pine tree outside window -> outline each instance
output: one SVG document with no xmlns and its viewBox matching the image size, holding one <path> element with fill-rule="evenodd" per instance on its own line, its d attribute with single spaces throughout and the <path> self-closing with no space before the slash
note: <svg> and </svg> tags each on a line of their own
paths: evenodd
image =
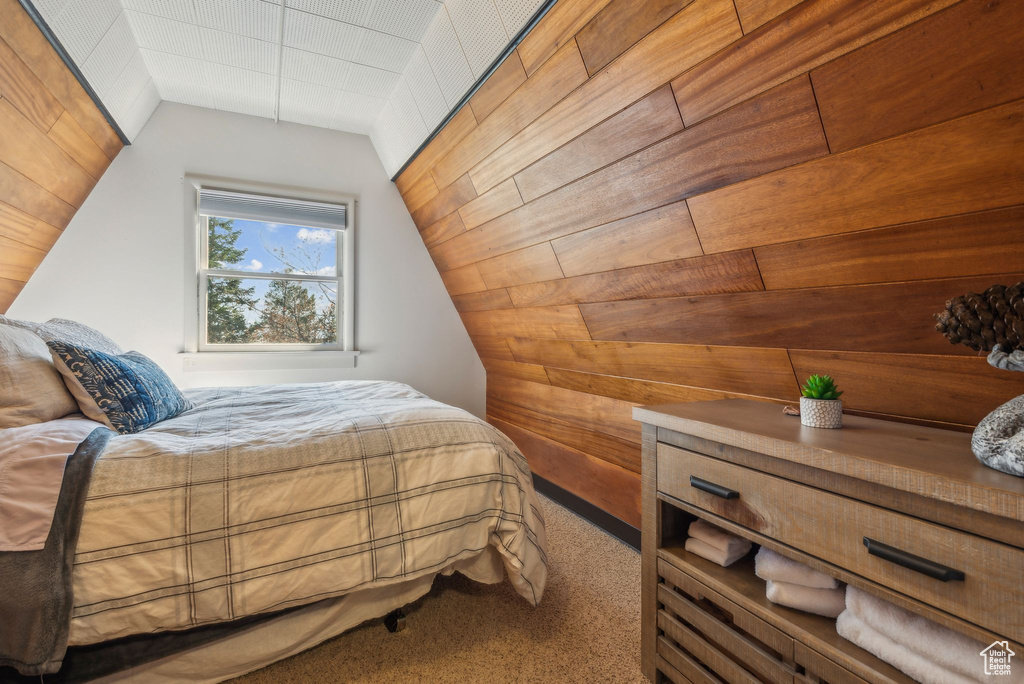
<svg viewBox="0 0 1024 684">
<path fill-rule="evenodd" d="M 198 351 L 289 351 L 352 350 L 352 220 L 351 202 L 337 204 L 201 188 L 198 203 L 199 288 Z"/>
</svg>

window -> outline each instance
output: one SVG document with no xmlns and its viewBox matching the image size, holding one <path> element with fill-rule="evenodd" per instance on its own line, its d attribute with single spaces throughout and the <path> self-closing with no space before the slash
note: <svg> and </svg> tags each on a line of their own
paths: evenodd
<svg viewBox="0 0 1024 684">
<path fill-rule="evenodd" d="M 198 351 L 291 351 L 352 349 L 352 220 L 351 201 L 334 203 L 276 197 L 201 187 L 198 194 Z"/>
</svg>

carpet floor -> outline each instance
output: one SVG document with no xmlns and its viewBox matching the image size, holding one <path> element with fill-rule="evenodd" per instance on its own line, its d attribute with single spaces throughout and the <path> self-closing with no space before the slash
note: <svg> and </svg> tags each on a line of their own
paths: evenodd
<svg viewBox="0 0 1024 684">
<path fill-rule="evenodd" d="M 300 654 L 233 681 L 248 684 L 276 684 L 282 682 L 427 682 L 436 683 L 575 682 L 646 682 L 640 671 L 640 557 L 636 551 L 551 500 L 541 497 L 548 537 L 549 577 L 543 599 L 536 609 L 518 596 L 507 581 L 496 585 L 481 585 L 458 575 L 437 578 L 430 593 L 406 608 L 406 628 L 397 634 L 388 633 L 380 620 L 372 621 Z"/>
</svg>

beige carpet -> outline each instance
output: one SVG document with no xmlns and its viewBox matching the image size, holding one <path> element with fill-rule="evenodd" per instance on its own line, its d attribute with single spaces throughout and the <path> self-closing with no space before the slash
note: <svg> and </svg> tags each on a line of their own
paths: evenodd
<svg viewBox="0 0 1024 684">
<path fill-rule="evenodd" d="M 542 498 L 548 536 L 549 580 L 541 605 L 534 609 L 505 582 L 497 585 L 480 585 L 458 576 L 436 578 L 432 592 L 407 608 L 406 630 L 389 634 L 378 619 L 305 652 L 233 681 L 254 684 L 289 682 L 615 682 L 645 682 L 640 672 L 640 554 L 549 499 Z"/>
</svg>

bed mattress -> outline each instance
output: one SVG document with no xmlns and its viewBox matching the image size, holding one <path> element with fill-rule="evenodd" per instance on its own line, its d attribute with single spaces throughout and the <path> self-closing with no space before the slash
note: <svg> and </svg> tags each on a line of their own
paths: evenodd
<svg viewBox="0 0 1024 684">
<path fill-rule="evenodd" d="M 547 575 L 544 524 L 525 459 L 503 434 L 465 411 L 435 401 L 403 384 L 384 382 L 341 382 L 197 390 L 187 392 L 196 408 L 138 434 L 113 437 L 94 468 L 73 570 L 74 603 L 70 634 L 71 645 L 88 644 L 134 634 L 181 629 L 263 613 L 436 574 L 474 559 L 491 558 L 496 567 L 480 576 L 501 576 L 501 566 L 521 596 L 535 605 L 541 599 Z"/>
</svg>

